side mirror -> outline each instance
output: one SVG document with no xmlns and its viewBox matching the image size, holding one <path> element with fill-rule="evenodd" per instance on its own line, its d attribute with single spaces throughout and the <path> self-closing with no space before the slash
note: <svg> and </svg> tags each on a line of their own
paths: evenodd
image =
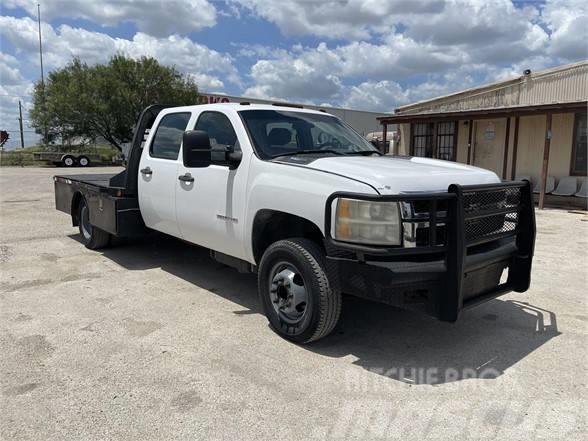
<svg viewBox="0 0 588 441">
<path fill-rule="evenodd" d="M 211 149 L 209 136 L 205 131 L 199 130 L 191 130 L 189 131 L 185 131 L 183 135 L 183 162 L 185 167 L 202 168 L 208 167 L 211 163 Z"/>
</svg>

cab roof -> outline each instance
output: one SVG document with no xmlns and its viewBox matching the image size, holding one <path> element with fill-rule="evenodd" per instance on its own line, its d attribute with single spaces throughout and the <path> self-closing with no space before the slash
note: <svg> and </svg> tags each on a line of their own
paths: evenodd
<svg viewBox="0 0 588 441">
<path fill-rule="evenodd" d="M 227 109 L 231 109 L 235 111 L 254 110 L 277 110 L 308 113 L 332 115 L 325 111 L 319 111 L 307 108 L 297 105 L 293 105 L 281 103 L 269 104 L 257 104 L 245 102 L 239 103 L 218 103 L 194 105 L 189 106 L 171 107 L 164 109 L 165 112 L 176 111 L 214 110 Z"/>
</svg>

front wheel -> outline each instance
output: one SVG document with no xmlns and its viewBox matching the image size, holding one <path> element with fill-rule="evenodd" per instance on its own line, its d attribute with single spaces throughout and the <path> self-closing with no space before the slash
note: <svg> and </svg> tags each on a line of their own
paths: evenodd
<svg viewBox="0 0 588 441">
<path fill-rule="evenodd" d="M 109 233 L 94 226 L 90 222 L 90 211 L 89 207 L 84 199 L 82 199 L 79 209 L 79 230 L 83 242 L 86 247 L 93 250 L 106 247 L 110 242 L 111 237 Z"/>
<path fill-rule="evenodd" d="M 258 275 L 258 291 L 265 314 L 275 332 L 286 339 L 299 343 L 308 343 L 327 336 L 334 328 L 339 318 L 341 309 L 341 293 L 331 288 L 325 269 L 325 256 L 323 250 L 315 243 L 307 239 L 280 240 L 271 245 L 265 252 L 261 260 Z"/>
</svg>

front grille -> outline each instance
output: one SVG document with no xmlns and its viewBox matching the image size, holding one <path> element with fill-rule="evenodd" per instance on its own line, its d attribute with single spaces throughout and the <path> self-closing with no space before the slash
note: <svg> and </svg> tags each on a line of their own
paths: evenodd
<svg viewBox="0 0 588 441">
<path fill-rule="evenodd" d="M 416 246 L 426 246 L 433 245 L 430 241 L 430 234 L 429 227 L 421 227 L 416 230 Z M 438 225 L 436 231 L 436 236 L 435 245 L 444 245 L 446 240 L 446 225 Z"/>
<path fill-rule="evenodd" d="M 521 207 L 521 187 L 508 187 L 496 190 L 485 190 L 463 191 L 463 198 L 465 238 L 467 243 L 483 242 L 507 235 L 511 233 L 516 233 L 519 222 L 519 214 Z"/>
<path fill-rule="evenodd" d="M 451 204 L 462 204 L 464 213 L 463 226 L 465 241 L 469 245 L 490 241 L 516 233 L 522 204 L 522 188 L 517 186 L 505 186 L 491 189 L 481 188 L 464 187 L 461 197 L 455 200 L 444 199 L 434 200 L 416 200 L 405 203 L 403 211 L 405 222 L 403 226 L 405 232 L 404 247 L 423 247 L 447 245 L 449 225 L 452 221 L 449 217 L 452 211 Z M 434 212 L 437 220 L 432 227 L 430 220 Z M 432 236 L 432 229 L 435 229 L 434 240 L 430 240 Z"/>
</svg>

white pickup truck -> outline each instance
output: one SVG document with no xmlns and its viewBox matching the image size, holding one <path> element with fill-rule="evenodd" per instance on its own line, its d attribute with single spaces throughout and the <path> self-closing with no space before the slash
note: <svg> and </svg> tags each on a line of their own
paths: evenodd
<svg viewBox="0 0 588 441">
<path fill-rule="evenodd" d="M 112 236 L 133 237 L 155 230 L 210 249 L 213 258 L 236 269 L 257 273 L 260 302 L 272 328 L 283 337 L 302 344 L 327 336 L 335 327 L 342 308 L 342 292 L 426 313 L 444 321 L 454 322 L 462 310 L 509 291 L 525 292 L 529 286 L 535 235 L 534 207 L 529 182 L 501 182 L 493 172 L 452 162 L 415 157 L 386 157 L 342 121 L 327 113 L 288 106 L 227 103 L 181 107 L 150 106 L 141 114 L 136 129 L 126 170 L 116 175 L 55 176 L 56 208 L 70 215 L 88 249 L 107 247 Z"/>
</svg>

